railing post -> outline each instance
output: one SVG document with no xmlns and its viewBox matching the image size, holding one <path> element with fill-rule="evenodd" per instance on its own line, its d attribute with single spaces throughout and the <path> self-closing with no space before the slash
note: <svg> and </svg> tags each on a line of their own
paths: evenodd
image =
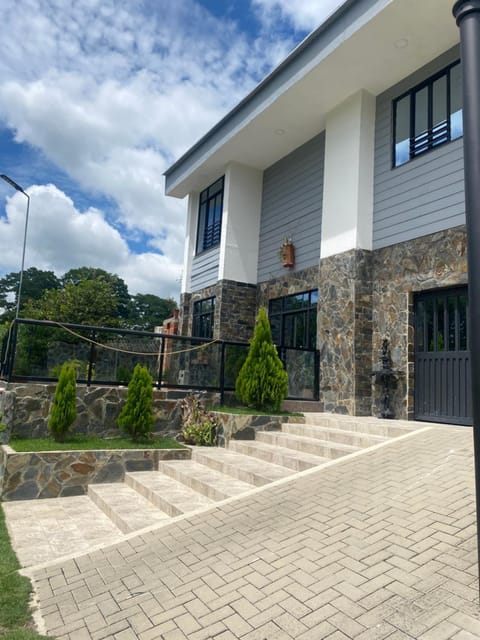
<svg viewBox="0 0 480 640">
<path fill-rule="evenodd" d="M 225 382 L 225 358 L 226 346 L 224 341 L 222 341 L 221 346 L 220 374 L 220 403 L 222 407 L 224 404 Z"/>
<path fill-rule="evenodd" d="M 11 326 L 10 331 L 9 343 L 7 347 L 6 368 L 6 378 L 8 382 L 11 382 L 13 375 L 15 357 L 17 341 L 18 325 L 18 321 L 14 320 Z"/>
<path fill-rule="evenodd" d="M 95 331 L 92 331 L 91 338 L 92 341 L 90 347 L 89 359 L 87 377 L 87 386 L 91 386 L 92 377 L 95 364 L 95 346 L 93 341 L 95 341 L 96 337 Z"/>
<path fill-rule="evenodd" d="M 157 384 L 157 388 L 160 389 L 162 385 L 163 370 L 164 366 L 165 352 L 165 339 L 162 335 L 161 339 L 160 353 L 158 371 Z"/>
<path fill-rule="evenodd" d="M 320 382 L 320 354 L 319 350 L 315 350 L 314 355 L 314 399 L 319 402 L 320 396 L 319 390 Z"/>
</svg>

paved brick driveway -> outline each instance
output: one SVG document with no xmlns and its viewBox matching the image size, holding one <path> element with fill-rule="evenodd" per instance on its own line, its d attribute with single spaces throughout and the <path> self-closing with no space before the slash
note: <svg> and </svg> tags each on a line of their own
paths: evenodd
<svg viewBox="0 0 480 640">
<path fill-rule="evenodd" d="M 33 571 L 43 621 L 49 634 L 63 639 L 170 640 L 232 639 L 251 640 L 384 640 L 470 640 L 480 638 L 476 554 L 472 429 L 435 426 L 289 481 L 281 483 L 232 502 L 90 554 Z"/>
</svg>

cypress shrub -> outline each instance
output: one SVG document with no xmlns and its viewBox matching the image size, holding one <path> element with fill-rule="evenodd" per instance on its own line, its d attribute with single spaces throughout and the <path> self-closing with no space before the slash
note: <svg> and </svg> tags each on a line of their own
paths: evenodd
<svg viewBox="0 0 480 640">
<path fill-rule="evenodd" d="M 76 419 L 76 374 L 75 367 L 68 362 L 63 364 L 61 368 L 57 385 L 55 390 L 54 397 L 49 420 L 49 430 L 55 441 L 59 442 L 63 442 L 70 427 Z"/>
<path fill-rule="evenodd" d="M 282 402 L 288 394 L 288 375 L 284 369 L 274 344 L 266 309 L 262 306 L 259 310 L 253 335 L 247 357 L 238 375 L 236 382 L 236 396 L 244 405 L 253 407 L 257 409 L 279 411 Z"/>
<path fill-rule="evenodd" d="M 153 393 L 152 378 L 146 367 L 137 364 L 134 369 L 131 379 L 128 385 L 126 402 L 122 409 L 118 418 L 118 427 L 129 434 L 134 442 L 149 437 L 153 429 L 154 422 L 153 413 Z"/>
</svg>

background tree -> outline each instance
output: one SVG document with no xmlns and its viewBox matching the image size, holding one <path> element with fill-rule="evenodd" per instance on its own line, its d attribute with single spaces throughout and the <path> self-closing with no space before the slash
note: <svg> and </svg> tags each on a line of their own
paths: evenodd
<svg viewBox="0 0 480 640">
<path fill-rule="evenodd" d="M 87 324 L 105 326 L 118 327 L 120 323 L 117 313 L 118 305 L 118 299 L 111 284 L 102 279 L 81 281 L 77 284 L 68 283 L 60 289 L 47 291 L 39 301 L 29 301 L 25 306 L 25 316 L 30 318 L 41 319 L 80 324 Z"/>
<path fill-rule="evenodd" d="M 288 376 L 279 357 L 272 339 L 272 335 L 266 309 L 261 307 L 258 314 L 253 336 L 247 357 L 238 375 L 236 382 L 236 396 L 244 404 L 258 409 L 279 411 L 282 402 L 288 394 Z"/>
<path fill-rule="evenodd" d="M 172 316 L 173 312 L 177 307 L 176 301 L 171 298 L 165 299 L 152 294 L 137 294 L 131 297 L 131 303 L 129 319 L 129 324 L 130 328 L 145 331 L 153 331 L 155 326 L 161 326 L 163 320 Z"/>
<path fill-rule="evenodd" d="M 103 281 L 109 284 L 116 298 L 116 313 L 114 314 L 120 322 L 127 319 L 130 313 L 131 297 L 128 290 L 128 287 L 124 280 L 117 275 L 108 272 L 100 268 L 88 267 L 72 268 L 64 274 L 61 279 L 61 284 L 65 286 L 70 284 L 77 285 L 83 282 L 90 281 L 96 282 Z"/>
<path fill-rule="evenodd" d="M 60 281 L 53 271 L 48 271 L 40 270 L 34 267 L 30 267 L 24 271 L 23 275 L 20 310 L 22 311 L 27 303 L 31 301 L 39 300 L 46 291 L 57 289 L 60 287 Z M 10 322 L 15 317 L 15 313 L 18 296 L 18 289 L 20 278 L 20 272 L 11 272 L 0 279 L 0 308 L 3 308 L 3 313 L 0 314 L 0 322 Z"/>
</svg>

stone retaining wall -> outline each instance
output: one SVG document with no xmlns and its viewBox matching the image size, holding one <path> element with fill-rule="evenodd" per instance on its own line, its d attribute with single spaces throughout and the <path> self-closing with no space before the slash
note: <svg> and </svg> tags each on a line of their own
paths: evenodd
<svg viewBox="0 0 480 640">
<path fill-rule="evenodd" d="M 158 470 L 159 460 L 182 459 L 190 459 L 191 449 L 165 449 L 80 451 L 57 451 L 17 453 L 7 445 L 1 445 L 0 450 L 0 497 L 5 501 L 85 495 L 89 484 L 123 481 L 126 471 L 147 471 Z"/>
<path fill-rule="evenodd" d="M 48 437 L 48 419 L 56 384 L 29 384 L 10 383 L 0 395 L 0 410 L 3 414 L 3 422 L 7 425 L 7 429 L 0 433 L 0 442 L 7 442 L 12 437 Z M 125 401 L 127 391 L 127 387 L 114 387 L 77 385 L 77 417 L 71 429 L 72 434 L 94 434 L 104 438 L 120 434 L 117 424 L 118 415 Z M 169 392 L 167 398 L 165 391 L 154 389 L 153 409 L 154 413 L 154 432 L 165 437 L 175 437 L 181 429 L 181 412 L 179 403 L 184 394 Z M 205 402 L 215 404 L 216 394 L 207 394 Z"/>
</svg>

